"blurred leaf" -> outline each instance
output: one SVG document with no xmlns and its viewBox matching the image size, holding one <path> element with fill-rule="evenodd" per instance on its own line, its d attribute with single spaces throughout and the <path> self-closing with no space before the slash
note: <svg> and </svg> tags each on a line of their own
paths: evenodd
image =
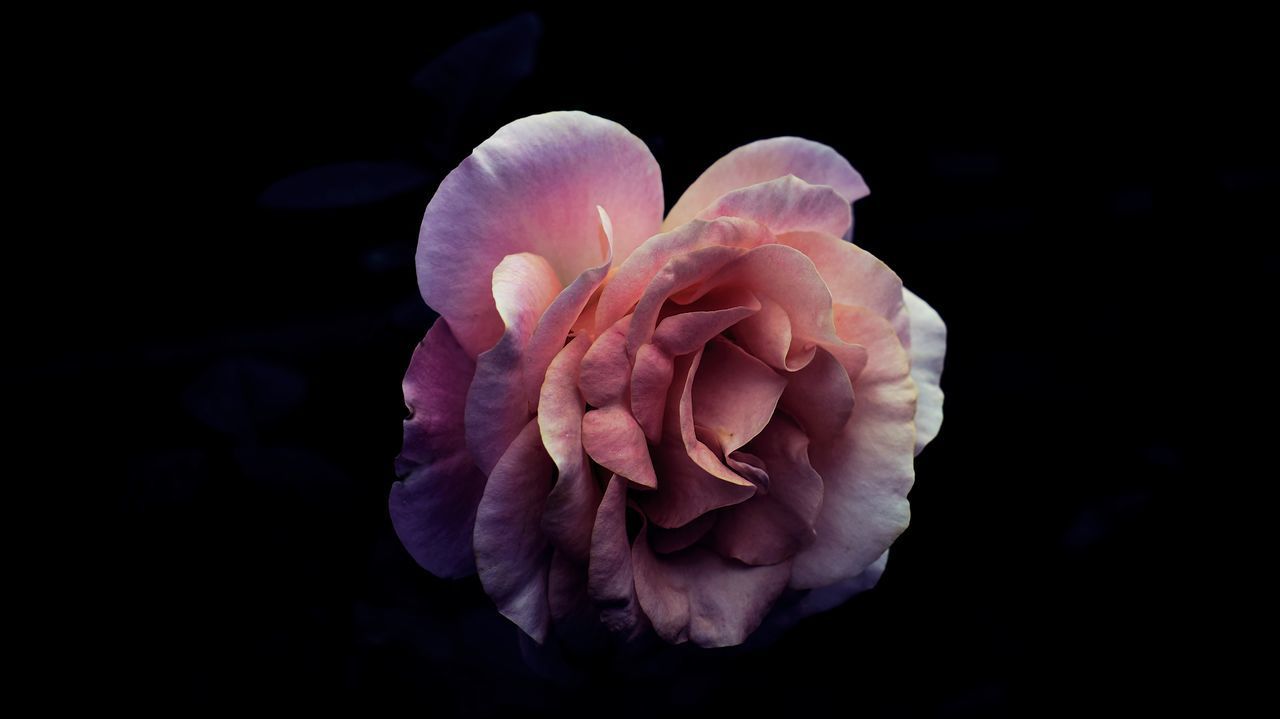
<svg viewBox="0 0 1280 719">
<path fill-rule="evenodd" d="M 449 142 L 463 117 L 482 116 L 496 109 L 521 80 L 530 75 L 534 69 L 538 44 L 542 33 L 542 24 L 536 14 L 525 12 L 498 25 L 476 33 L 460 41 L 419 71 L 412 80 L 412 85 L 440 103 L 443 113 L 444 137 L 436 138 L 443 144 Z"/>
<path fill-rule="evenodd" d="M 306 170 L 277 181 L 264 190 L 259 197 L 259 205 L 273 209 L 307 210 L 349 207 L 376 203 L 426 186 L 430 179 L 429 173 L 417 165 L 406 161 L 354 162 L 320 166 Z"/>
<path fill-rule="evenodd" d="M 218 431 L 244 439 L 253 437 L 262 429 L 278 421 L 301 403 L 306 393 L 306 380 L 295 371 L 259 360 L 246 358 L 226 360 L 214 365 L 197 378 L 184 392 L 183 403 L 188 412 L 202 423 Z"/>
</svg>

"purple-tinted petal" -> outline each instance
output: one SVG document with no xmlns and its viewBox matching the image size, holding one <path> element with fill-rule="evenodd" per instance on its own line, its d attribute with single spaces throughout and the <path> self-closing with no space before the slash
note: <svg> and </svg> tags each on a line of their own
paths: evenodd
<svg viewBox="0 0 1280 719">
<path fill-rule="evenodd" d="M 595 519 L 588 570 L 588 592 L 600 611 L 601 621 L 612 631 L 631 636 L 644 627 L 645 620 L 636 597 L 632 567 L 631 546 L 626 529 L 627 495 L 627 481 L 615 476 L 609 481 Z"/>
<path fill-rule="evenodd" d="M 593 409 L 584 415 L 582 425 L 582 438 L 584 450 L 600 465 L 640 486 L 652 488 L 658 485 L 643 431 L 629 411 L 619 405 L 612 405 L 604 408 Z"/>
<path fill-rule="evenodd" d="M 576 562 L 585 563 L 589 549 L 591 529 L 601 492 L 587 462 L 582 445 L 581 431 L 584 403 L 576 385 L 578 367 L 589 343 L 589 338 L 580 336 L 573 339 L 551 363 L 542 386 L 537 420 L 543 445 L 557 467 L 556 485 L 548 497 L 541 525 L 552 543 Z"/>
<path fill-rule="evenodd" d="M 659 635 L 668 642 L 677 643 L 689 641 L 706 648 L 741 644 L 760 623 L 787 584 L 790 568 L 789 562 L 766 566 L 749 566 L 733 560 L 725 559 L 706 549 L 696 546 L 675 554 L 660 555 L 650 550 L 645 527 L 632 547 L 636 591 L 641 607 Z"/>
<path fill-rule="evenodd" d="M 474 538 L 476 564 L 482 585 L 501 613 L 540 643 L 545 638 L 550 622 L 548 583 L 551 548 L 541 526 L 541 517 L 551 485 L 554 466 L 542 446 L 536 422 L 529 422 L 510 445 L 490 475 L 476 515 Z"/>
<path fill-rule="evenodd" d="M 790 375 L 779 405 L 784 410 L 802 426 L 808 435 L 818 441 L 827 441 L 842 432 L 852 413 L 855 401 L 852 383 L 846 370 L 827 350 L 819 349 L 809 364 L 799 371 Z"/>
<path fill-rule="evenodd" d="M 404 446 L 396 462 L 396 472 L 404 479 L 392 486 L 389 503 L 392 523 L 402 543 L 417 563 L 438 576 L 452 578 L 468 575 L 475 571 L 472 537 L 477 507 L 485 486 L 486 477 L 474 464 L 463 437 L 462 422 L 467 388 L 475 365 L 456 341 L 443 317 L 433 325 L 413 354 L 403 385 L 406 404 L 412 413 L 404 425 Z"/>
<path fill-rule="evenodd" d="M 787 384 L 787 380 L 733 343 L 718 337 L 707 343 L 692 389 L 693 420 L 696 426 L 715 435 L 722 455 L 728 455 L 754 438 L 768 423 Z"/>
</svg>

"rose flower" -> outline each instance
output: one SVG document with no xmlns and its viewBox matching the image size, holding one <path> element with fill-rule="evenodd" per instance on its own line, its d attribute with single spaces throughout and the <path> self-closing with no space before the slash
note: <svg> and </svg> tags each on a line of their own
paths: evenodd
<svg viewBox="0 0 1280 719">
<path fill-rule="evenodd" d="M 440 315 L 412 356 L 402 389 L 409 409 L 389 510 L 399 538 L 419 565 L 444 578 L 475 573 L 501 612 L 539 642 L 558 621 L 586 612 L 627 639 L 651 629 L 666 641 L 718 646 L 742 643 L 785 592 L 870 586 L 879 576 L 889 546 L 908 524 L 914 458 L 941 425 L 945 326 L 936 312 L 907 289 L 890 267 L 851 243 L 853 201 L 869 194 L 864 181 L 846 160 L 826 145 L 787 136 L 741 146 L 712 165 L 685 191 L 665 218 L 659 167 L 643 142 L 614 122 L 575 111 L 523 117 L 497 131 L 445 178 L 425 211 L 415 260 L 422 297 Z"/>
</svg>

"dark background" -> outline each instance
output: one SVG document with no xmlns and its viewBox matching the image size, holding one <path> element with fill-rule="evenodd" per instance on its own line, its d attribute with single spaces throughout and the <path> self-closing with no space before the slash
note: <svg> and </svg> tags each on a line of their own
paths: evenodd
<svg viewBox="0 0 1280 719">
<path fill-rule="evenodd" d="M 39 261 L 84 300 L 28 327 L 36 340 L 22 361 L 47 393 L 35 424 L 56 428 L 52 463 L 92 500 L 103 529 L 65 554 L 57 569 L 78 587 L 60 600 L 90 626 L 53 647 L 58 665 L 87 679 L 87 697 L 158 706 L 401 707 L 434 715 L 678 714 L 735 711 L 788 716 L 825 711 L 870 717 L 1044 714 L 1094 706 L 1095 696 L 1132 686 L 1152 640 L 1166 577 L 1153 567 L 1162 492 L 1188 473 L 1180 393 L 1167 391 L 1182 372 L 1162 334 L 1175 323 L 1162 297 L 1176 283 L 1153 227 L 1154 124 L 1146 112 L 1153 72 L 1141 31 L 1079 27 L 1067 20 L 833 16 L 728 18 L 542 10 L 475 37 L 516 13 L 482 8 L 447 18 L 425 12 L 166 19 L 166 30 L 104 38 L 105 49 L 73 74 L 80 136 L 102 151 L 73 176 L 86 211 L 55 222 L 69 242 L 42 247 Z M 794 133 L 835 146 L 866 177 L 873 194 L 856 205 L 855 241 L 890 264 L 949 324 L 943 432 L 918 460 L 911 526 L 897 543 L 880 586 L 837 610 L 806 620 L 765 648 L 667 652 L 641 668 L 575 661 L 554 669 L 526 667 L 514 628 L 499 617 L 475 580 L 441 581 L 419 569 L 397 543 L 385 510 L 404 412 L 399 383 L 412 349 L 435 317 L 419 300 L 412 260 L 421 214 L 439 179 L 497 127 L 529 113 L 577 108 L 619 121 L 648 143 L 663 170 L 668 207 L 705 166 L 741 143 Z M 1269 187 L 1276 175 L 1223 149 L 1230 171 L 1199 179 L 1205 192 L 1228 198 Z"/>
</svg>

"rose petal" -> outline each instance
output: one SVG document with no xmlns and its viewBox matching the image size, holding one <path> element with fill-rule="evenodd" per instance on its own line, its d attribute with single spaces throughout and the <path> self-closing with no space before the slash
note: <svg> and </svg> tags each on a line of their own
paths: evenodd
<svg viewBox="0 0 1280 719">
<path fill-rule="evenodd" d="M 584 404 L 577 387 L 577 373 L 582 357 L 590 343 L 589 337 L 580 336 L 573 339 L 551 363 L 542 386 L 537 420 L 543 445 L 557 467 L 556 484 L 547 499 L 541 525 L 552 543 L 576 562 L 585 562 L 589 551 L 591 530 L 601 492 L 588 464 L 582 446 L 581 432 Z"/>
<path fill-rule="evenodd" d="M 640 605 L 656 631 L 664 640 L 674 643 L 689 641 L 704 647 L 719 647 L 740 644 L 758 626 L 786 585 L 790 569 L 789 562 L 766 566 L 751 566 L 725 559 L 706 549 L 696 546 L 673 555 L 658 555 L 648 547 L 647 528 L 643 527 L 632 548 L 636 592 Z"/>
<path fill-rule="evenodd" d="M 907 496 L 914 479 L 913 461 L 915 442 L 914 418 L 917 393 L 910 374 L 909 358 L 889 322 L 868 309 L 835 305 L 835 317 L 840 337 L 867 347 L 867 365 L 853 383 L 856 400 L 850 420 L 841 436 L 834 441 L 812 444 L 809 459 L 824 481 L 824 500 L 816 523 L 817 541 L 797 554 L 791 585 L 796 588 L 819 588 L 857 575 L 880 556 L 906 527 L 910 516 Z"/>
<path fill-rule="evenodd" d="M 840 433 L 847 423 L 855 403 L 852 383 L 845 369 L 828 351 L 819 349 L 811 361 L 804 368 L 788 376 L 788 383 L 779 403 L 780 407 L 799 423 L 808 435 L 818 441 L 826 441 Z"/>
<path fill-rule="evenodd" d="M 630 363 L 626 349 L 626 337 L 631 320 L 631 316 L 625 316 L 600 334 L 587 351 L 582 361 L 579 376 L 579 386 L 588 404 L 597 407 L 602 407 L 623 402 L 629 387 Z"/>
<path fill-rule="evenodd" d="M 652 488 L 658 485 L 643 431 L 634 418 L 624 407 L 614 405 L 609 407 L 594 409 L 584 415 L 582 425 L 582 441 L 584 450 L 600 465 L 642 487 Z"/>
<path fill-rule="evenodd" d="M 648 524 L 648 537 L 651 548 L 658 553 L 665 554 L 673 553 L 688 548 L 704 537 L 715 525 L 719 515 L 717 512 L 709 512 L 680 527 L 666 528 L 653 524 Z"/>
<path fill-rule="evenodd" d="M 692 416 L 691 387 L 701 356 L 701 351 L 676 359 L 674 376 L 667 399 L 663 441 L 653 449 L 652 458 L 656 474 L 663 479 L 655 491 L 642 493 L 634 499 L 653 523 L 666 528 L 680 527 L 711 510 L 745 501 L 756 492 L 756 486 L 728 469 L 707 446 L 695 437 Z"/>
<path fill-rule="evenodd" d="M 614 476 L 606 488 L 595 519 L 588 570 L 588 593 L 600 610 L 601 621 L 612 631 L 631 636 L 643 628 L 646 620 L 640 609 L 635 590 L 632 565 L 631 546 L 626 527 L 627 485 L 625 479 Z"/>
<path fill-rule="evenodd" d="M 662 425 L 667 395 L 673 375 L 674 365 L 671 356 L 653 344 L 645 344 L 638 350 L 631 378 L 631 399 L 632 413 L 648 441 L 655 444 L 661 441 Z"/>
<path fill-rule="evenodd" d="M 646 289 L 673 258 L 707 247 L 725 247 L 745 250 L 773 240 L 772 235 L 762 225 L 748 221 L 727 218 L 712 222 L 694 221 L 673 231 L 654 236 L 646 242 L 621 264 L 602 292 L 597 309 L 597 327 L 600 331 L 611 325 L 628 312 L 642 297 Z"/>
<path fill-rule="evenodd" d="M 919 393 L 915 418 L 917 455 L 938 434 L 943 418 L 943 391 L 939 388 L 945 354 L 946 326 L 936 311 L 923 300 L 909 290 L 903 289 L 903 296 L 910 315 L 910 339 L 911 375 Z"/>
<path fill-rule="evenodd" d="M 476 564 L 482 585 L 501 613 L 540 643 L 546 637 L 550 619 L 548 580 L 550 549 L 547 538 L 541 527 L 541 518 L 551 482 L 554 466 L 541 445 L 537 422 L 529 422 L 506 451 L 490 475 L 476 515 L 474 538 Z"/>
<path fill-rule="evenodd" d="M 754 565 L 774 564 L 793 557 L 797 551 L 813 542 L 815 536 L 814 525 L 823 497 L 823 481 L 810 465 L 808 457 L 809 439 L 799 427 L 784 416 L 778 414 L 750 446 L 770 473 L 768 493 L 759 493 L 750 500 L 721 510 L 710 544 L 719 554 Z"/>
<path fill-rule="evenodd" d="M 745 292 L 741 300 L 742 304 L 721 309 L 685 312 L 667 317 L 659 322 L 652 338 L 653 343 L 671 355 L 687 354 L 695 351 L 716 336 L 760 310 L 761 304 L 753 294 Z"/>
<path fill-rule="evenodd" d="M 440 318 L 414 351 L 403 385 L 405 401 L 412 414 L 404 423 L 404 446 L 396 462 L 396 472 L 404 479 L 392 486 L 389 503 L 391 519 L 397 535 L 415 561 L 434 575 L 449 578 L 465 576 L 475 571 L 472 537 L 477 508 L 487 479 L 476 466 L 466 446 L 461 420 L 465 407 L 466 389 L 474 372 L 474 364 L 455 339 L 446 320 Z"/>
<path fill-rule="evenodd" d="M 812 360 L 817 344 L 793 341 L 790 318 L 781 305 L 770 299 L 759 300 L 760 311 L 747 317 L 733 327 L 732 334 L 753 356 L 778 369 L 793 372 L 804 368 Z"/>
<path fill-rule="evenodd" d="M 525 399 L 523 367 L 524 352 L 541 316 L 562 289 L 547 259 L 528 253 L 507 256 L 493 271 L 492 294 L 505 329 L 500 342 L 477 357 L 475 375 L 468 393 L 465 417 L 467 444 L 482 472 L 489 473 L 508 446 L 533 415 Z"/>
<path fill-rule="evenodd" d="M 659 229 L 663 206 L 660 171 L 646 145 L 619 124 L 579 112 L 555 112 L 527 117 L 508 124 L 482 143 L 443 181 L 424 213 L 417 254 L 418 281 L 424 301 L 452 323 L 462 346 L 472 357 L 494 345 L 502 333 L 502 324 L 490 295 L 489 275 L 505 256 L 529 251 L 547 257 L 563 285 L 602 260 L 597 205 L 606 209 L 612 218 L 615 236 L 614 259 L 619 262 Z"/>
<path fill-rule="evenodd" d="M 604 209 L 599 207 L 601 239 L 608 249 L 604 262 L 583 272 L 566 288 L 559 294 L 542 315 L 524 353 L 523 370 L 530 406 L 536 410 L 545 373 L 553 358 L 565 346 L 565 340 L 570 330 L 579 319 L 588 303 L 604 281 L 612 265 L 613 241 L 610 219 Z"/>
<path fill-rule="evenodd" d="M 683 225 L 722 196 L 735 190 L 789 175 L 793 175 L 813 185 L 829 185 L 849 203 L 868 195 L 869 191 L 863 179 L 843 157 L 829 146 L 797 137 L 779 137 L 754 142 L 735 149 L 712 164 L 684 193 L 675 204 L 662 225 L 664 231 Z"/>
<path fill-rule="evenodd" d="M 714 434 L 724 456 L 745 445 L 767 425 L 787 384 L 787 380 L 730 341 L 718 337 L 707 343 L 692 389 L 693 421 L 697 426 Z"/>
<path fill-rule="evenodd" d="M 738 217 L 753 220 L 766 226 L 775 234 L 800 231 L 812 231 L 841 236 L 852 226 L 852 211 L 850 202 L 829 186 L 810 184 L 792 175 L 782 177 L 728 192 L 701 211 L 697 217 L 702 220 L 711 220 L 721 217 Z"/>
<path fill-rule="evenodd" d="M 896 273 L 876 257 L 849 242 L 828 234 L 813 232 L 796 232 L 779 235 L 777 241 L 800 251 L 813 262 L 826 284 L 835 303 L 869 308 L 889 320 L 905 347 L 909 342 L 909 318 L 903 303 L 902 282 Z"/>
<path fill-rule="evenodd" d="M 551 619 L 556 622 L 562 622 L 585 607 L 590 607 L 583 566 L 561 551 L 553 550 L 549 564 L 547 585 L 548 605 Z"/>
</svg>

